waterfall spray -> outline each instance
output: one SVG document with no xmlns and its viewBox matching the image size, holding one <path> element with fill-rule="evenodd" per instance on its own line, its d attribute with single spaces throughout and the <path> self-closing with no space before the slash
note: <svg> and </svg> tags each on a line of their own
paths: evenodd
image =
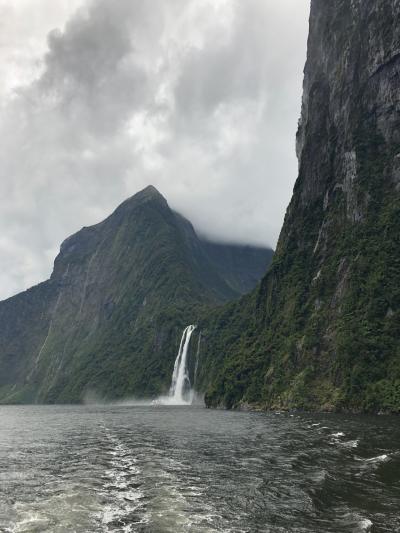
<svg viewBox="0 0 400 533">
<path fill-rule="evenodd" d="M 191 387 L 188 370 L 187 360 L 190 341 L 192 334 L 196 328 L 195 324 L 185 327 L 181 340 L 178 354 L 175 361 L 170 390 L 169 395 L 170 400 L 175 404 L 186 404 L 191 403 L 191 394 Z"/>
</svg>

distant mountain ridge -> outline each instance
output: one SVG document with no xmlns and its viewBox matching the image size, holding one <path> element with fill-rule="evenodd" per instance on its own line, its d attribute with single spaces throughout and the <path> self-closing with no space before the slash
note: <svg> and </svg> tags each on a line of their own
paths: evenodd
<svg viewBox="0 0 400 533">
<path fill-rule="evenodd" d="M 84 228 L 63 242 L 50 279 L 26 291 L 0 303 L 0 402 L 77 402 L 90 391 L 105 397 L 118 398 L 126 395 L 153 396 L 167 390 L 182 329 L 204 309 L 235 299 L 256 285 L 272 258 L 272 250 L 252 247 L 210 243 L 198 237 L 190 222 L 170 209 L 166 200 L 154 187 L 150 186 L 120 205 L 107 219 L 93 226 Z"/>
</svg>

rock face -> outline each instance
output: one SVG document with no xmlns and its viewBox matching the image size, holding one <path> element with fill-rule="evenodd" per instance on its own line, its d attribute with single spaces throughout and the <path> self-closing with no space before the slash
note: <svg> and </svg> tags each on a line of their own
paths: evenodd
<svg viewBox="0 0 400 533">
<path fill-rule="evenodd" d="M 215 358 L 220 372 L 208 388 L 207 400 L 210 405 L 222 404 L 230 406 L 248 402 L 265 406 L 363 410 L 400 411 L 400 2 L 396 0 L 312 0 L 307 62 L 305 69 L 303 105 L 297 138 L 299 173 L 272 265 L 258 290 L 230 311 L 231 319 L 225 315 L 221 325 L 220 316 L 205 323 L 207 349 L 204 355 L 206 369 Z M 204 387 L 209 378 L 203 372 Z"/>
<path fill-rule="evenodd" d="M 255 286 L 272 258 L 272 250 L 209 243 L 199 238 L 189 222 L 170 209 L 165 199 L 152 187 L 148 187 L 118 207 L 110 217 L 95 226 L 84 228 L 63 243 L 49 280 L 27 291 L 0 303 L 0 400 L 4 403 L 29 402 L 75 402 L 92 392 L 107 398 L 118 398 L 128 395 L 151 396 L 167 391 L 183 327 L 194 321 L 200 312 L 240 296 L 242 289 Z"/>
</svg>

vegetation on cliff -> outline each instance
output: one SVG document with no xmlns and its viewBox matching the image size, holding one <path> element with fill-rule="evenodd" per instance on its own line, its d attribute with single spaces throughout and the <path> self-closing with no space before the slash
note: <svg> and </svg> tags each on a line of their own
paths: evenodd
<svg viewBox="0 0 400 533">
<path fill-rule="evenodd" d="M 394 0 L 325 2 L 312 0 L 309 45 L 305 72 L 303 106 L 298 135 L 299 174 L 272 265 L 257 291 L 227 311 L 203 322 L 205 345 L 203 376 L 207 404 L 232 407 L 247 403 L 257 404 L 264 408 L 341 409 L 359 411 L 400 411 L 400 85 L 400 4 Z"/>
</svg>

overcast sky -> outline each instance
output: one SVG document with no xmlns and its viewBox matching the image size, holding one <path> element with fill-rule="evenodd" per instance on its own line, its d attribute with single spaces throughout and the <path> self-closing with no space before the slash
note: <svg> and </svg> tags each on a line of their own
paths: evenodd
<svg viewBox="0 0 400 533">
<path fill-rule="evenodd" d="M 0 261 L 0 300 L 47 278 L 61 242 L 74 231 L 102 220 L 122 201 L 150 183 L 156 186 L 167 198 L 171 206 L 189 218 L 200 233 L 219 239 L 275 246 L 296 177 L 295 134 L 301 103 L 301 91 L 308 26 L 309 0 L 0 0 Z"/>
</svg>

